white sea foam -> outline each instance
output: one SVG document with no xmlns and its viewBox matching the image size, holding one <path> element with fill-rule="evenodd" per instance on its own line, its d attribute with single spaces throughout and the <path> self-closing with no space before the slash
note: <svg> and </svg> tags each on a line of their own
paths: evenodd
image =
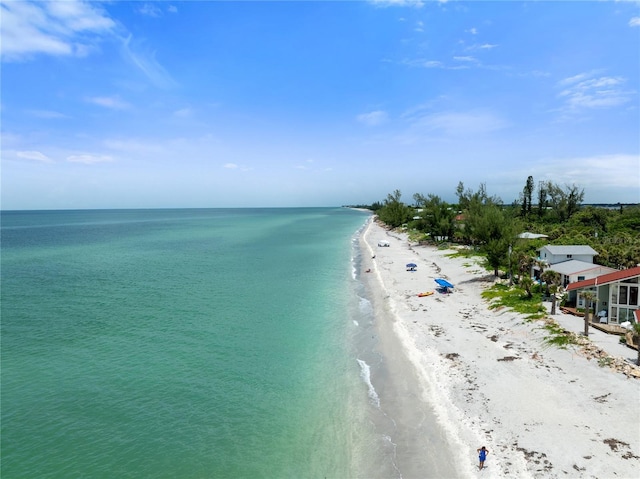
<svg viewBox="0 0 640 479">
<path fill-rule="evenodd" d="M 361 376 L 367 385 L 368 389 L 368 394 L 373 404 L 378 408 L 380 408 L 380 399 L 371 381 L 371 372 L 370 367 L 364 360 L 357 359 L 358 362 L 361 368 Z"/>
<path fill-rule="evenodd" d="M 366 298 L 362 297 L 359 297 L 359 309 L 361 313 L 368 313 L 372 312 L 372 305 L 370 301 Z"/>
</svg>

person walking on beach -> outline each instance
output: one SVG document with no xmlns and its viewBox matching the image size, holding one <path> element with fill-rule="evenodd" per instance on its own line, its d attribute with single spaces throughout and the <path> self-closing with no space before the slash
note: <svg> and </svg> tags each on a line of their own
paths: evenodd
<svg viewBox="0 0 640 479">
<path fill-rule="evenodd" d="M 479 455 L 479 468 L 481 471 L 484 467 L 484 463 L 489 452 L 484 445 L 481 448 L 477 449 L 477 451 Z"/>
</svg>

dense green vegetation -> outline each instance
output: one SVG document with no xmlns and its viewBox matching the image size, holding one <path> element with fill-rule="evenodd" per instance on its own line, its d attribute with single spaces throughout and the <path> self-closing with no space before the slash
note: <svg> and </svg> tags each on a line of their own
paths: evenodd
<svg viewBox="0 0 640 479">
<path fill-rule="evenodd" d="M 489 309 L 496 309 L 505 307 L 525 315 L 526 319 L 540 319 L 546 316 L 546 310 L 542 304 L 542 295 L 539 293 L 529 296 L 522 294 L 522 290 L 518 288 L 511 288 L 502 284 L 496 284 L 492 287 L 482 292 L 482 298 L 489 300 Z"/>
<path fill-rule="evenodd" d="M 594 258 L 596 263 L 619 269 L 629 268 L 640 264 L 640 205 L 582 205 L 585 191 L 574 185 L 562 187 L 548 181 L 538 183 L 530 176 L 526 180 L 519 198 L 507 206 L 499 197 L 489 195 L 483 183 L 476 191 L 466 188 L 461 181 L 456 188 L 457 203 L 449 204 L 437 195 L 413 194 L 413 204 L 403 203 L 401 191 L 396 190 L 384 200 L 367 207 L 377 213 L 379 219 L 392 228 L 406 227 L 415 239 L 434 242 L 451 242 L 469 246 L 485 258 L 487 267 L 497 275 L 526 268 L 529 261 L 535 261 L 538 249 L 546 244 L 565 245 L 589 245 L 600 254 Z M 548 235 L 542 239 L 520 239 L 516 236 L 524 231 Z"/>
</svg>

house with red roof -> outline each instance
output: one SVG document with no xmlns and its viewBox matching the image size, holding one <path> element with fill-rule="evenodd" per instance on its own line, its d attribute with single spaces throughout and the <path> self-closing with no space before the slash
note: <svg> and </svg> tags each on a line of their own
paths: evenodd
<svg viewBox="0 0 640 479">
<path fill-rule="evenodd" d="M 627 321 L 634 322 L 640 308 L 639 290 L 640 286 L 640 265 L 636 267 L 605 274 L 589 279 L 568 284 L 566 290 L 570 293 L 577 292 L 577 307 L 585 307 L 585 302 L 579 292 L 591 291 L 596 293 L 596 309 L 602 323 L 619 324 Z"/>
</svg>

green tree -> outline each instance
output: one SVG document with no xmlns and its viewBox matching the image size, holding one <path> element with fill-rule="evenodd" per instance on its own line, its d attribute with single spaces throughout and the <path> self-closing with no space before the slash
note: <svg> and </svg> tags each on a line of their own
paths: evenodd
<svg viewBox="0 0 640 479">
<path fill-rule="evenodd" d="M 533 288 L 533 279 L 529 276 L 522 276 L 519 282 L 519 286 L 525 291 L 527 299 L 531 299 L 533 296 L 532 290 Z"/>
<path fill-rule="evenodd" d="M 613 232 L 622 231 L 634 231 L 640 234 L 640 205 L 635 205 L 633 206 L 621 207 L 617 215 L 611 217 L 608 226 L 609 230 Z"/>
<path fill-rule="evenodd" d="M 398 227 L 407 222 L 411 217 L 411 208 L 401 201 L 401 194 L 400 190 L 395 190 L 393 194 L 389 194 L 385 200 L 383 205 L 378 212 L 379 219 L 392 228 Z"/>
<path fill-rule="evenodd" d="M 584 190 L 579 189 L 575 184 L 566 188 L 566 192 L 567 198 L 567 218 L 571 218 L 579 209 L 582 202 L 584 198 Z"/>
<path fill-rule="evenodd" d="M 487 242 L 482 248 L 486 255 L 489 266 L 493 268 L 495 277 L 499 275 L 499 268 L 508 261 L 508 250 L 510 242 L 510 239 L 506 237 L 494 239 Z"/>
<path fill-rule="evenodd" d="M 492 267 L 496 276 L 498 276 L 500 267 L 508 262 L 508 257 L 509 245 L 513 244 L 515 237 L 515 225 L 512 219 L 508 218 L 500 206 L 491 203 L 470 210 L 470 233 L 487 257 L 487 261 L 490 267 Z"/>
<path fill-rule="evenodd" d="M 558 221 L 563 222 L 569 219 L 574 214 L 577 212 L 584 197 L 584 190 L 580 190 L 577 186 L 574 185 L 563 188 L 549 181 L 545 185 L 546 191 L 549 197 L 549 203 L 555 216 Z"/>
<path fill-rule="evenodd" d="M 521 216 L 526 217 L 531 214 L 532 206 L 532 197 L 534 189 L 534 181 L 532 176 L 528 176 L 525 186 L 523 190 L 522 195 Z"/>
<path fill-rule="evenodd" d="M 538 206 L 537 213 L 539 218 L 541 219 L 545 216 L 547 205 L 548 190 L 547 189 L 547 182 L 541 181 L 538 185 Z"/>
<path fill-rule="evenodd" d="M 422 209 L 421 216 L 423 220 L 425 230 L 430 236 L 436 240 L 441 237 L 449 239 L 453 237 L 454 231 L 454 220 L 456 215 L 456 211 L 453 207 L 436 195 L 428 194 L 426 197 L 420 194 L 414 194 L 414 198 L 416 205 Z"/>
<path fill-rule="evenodd" d="M 502 203 L 501 199 L 497 196 L 489 197 L 487 193 L 485 184 L 482 182 L 476 192 L 470 189 L 464 189 L 463 183 L 459 182 L 456 192 L 459 199 L 459 205 L 464 215 L 464 226 L 462 233 L 463 240 L 468 243 L 475 244 L 486 244 L 488 235 L 489 225 L 488 218 L 494 218 L 498 216 L 494 211 L 488 211 L 491 206 L 501 207 Z"/>
<path fill-rule="evenodd" d="M 575 214 L 571 217 L 570 225 L 579 229 L 589 234 L 595 234 L 595 232 L 604 233 L 608 231 L 609 218 L 614 214 L 618 214 L 604 208 L 599 208 L 592 206 L 587 206 Z"/>
<path fill-rule="evenodd" d="M 515 254 L 515 260 L 519 274 L 518 283 L 521 288 L 525 290 L 528 299 L 532 297 L 532 293 L 533 281 L 531 277 L 531 269 L 536 259 L 533 256 L 521 251 Z"/>
</svg>

